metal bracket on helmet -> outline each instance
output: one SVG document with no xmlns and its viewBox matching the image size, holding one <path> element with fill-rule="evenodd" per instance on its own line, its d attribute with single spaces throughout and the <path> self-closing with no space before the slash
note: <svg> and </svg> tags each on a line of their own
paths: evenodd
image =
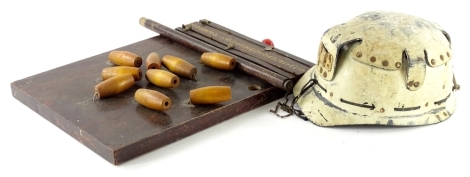
<svg viewBox="0 0 470 177">
<path fill-rule="evenodd" d="M 409 52 L 405 50 L 403 53 L 403 58 L 404 62 L 407 62 L 406 73 L 406 83 L 407 89 L 408 89 L 412 91 L 418 90 L 423 84 L 425 79 L 426 73 L 426 62 L 424 61 L 425 56 L 425 52 L 419 52 L 413 51 Z"/>
</svg>

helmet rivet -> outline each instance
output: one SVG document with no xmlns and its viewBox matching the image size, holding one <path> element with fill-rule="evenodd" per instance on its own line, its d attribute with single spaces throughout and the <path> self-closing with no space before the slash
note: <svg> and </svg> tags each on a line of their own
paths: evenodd
<svg viewBox="0 0 470 177">
<path fill-rule="evenodd" d="M 333 92 L 332 93 L 331 91 L 330 96 L 333 96 Z"/>
<path fill-rule="evenodd" d="M 401 68 L 402 65 L 401 62 L 396 62 L 395 66 L 397 67 L 395 68 Z"/>
<path fill-rule="evenodd" d="M 437 64 L 436 63 L 436 62 L 433 58 L 431 61 L 432 66 L 433 65 Z"/>
<path fill-rule="evenodd" d="M 440 119 L 440 116 L 438 115 L 435 116 L 439 119 Z"/>
<path fill-rule="evenodd" d="M 420 83 L 418 82 L 414 82 L 414 87 L 419 87 Z"/>
<path fill-rule="evenodd" d="M 440 55 L 440 59 L 443 61 L 444 60 L 444 56 L 442 55 Z"/>
<path fill-rule="evenodd" d="M 362 57 L 362 53 L 361 52 L 357 52 L 359 53 L 356 53 L 356 57 L 361 58 Z"/>
<path fill-rule="evenodd" d="M 389 64 L 390 63 L 386 60 L 385 59 L 382 63 L 383 66 L 388 66 Z"/>
<path fill-rule="evenodd" d="M 445 89 L 445 85 L 444 84 L 442 88 Z"/>
<path fill-rule="evenodd" d="M 325 77 L 326 79 L 327 75 L 326 71 L 324 72 L 323 73 L 323 77 Z"/>
<path fill-rule="evenodd" d="M 386 110 L 383 108 L 381 108 L 380 111 L 382 113 Z"/>
<path fill-rule="evenodd" d="M 374 62 L 376 61 L 376 57 L 372 56 L 371 58 L 370 56 L 370 61 L 373 62 Z"/>
<path fill-rule="evenodd" d="M 448 58 L 449 56 L 450 58 L 450 53 L 448 52 L 446 52 Z"/>
<path fill-rule="evenodd" d="M 426 108 L 428 106 L 428 102 L 426 102 L 425 104 Z"/>
<path fill-rule="evenodd" d="M 413 80 L 408 82 L 408 87 L 412 87 L 414 85 L 414 81 Z"/>
<path fill-rule="evenodd" d="M 442 113 L 444 114 L 442 115 L 447 116 L 447 113 L 445 112 Z"/>
<path fill-rule="evenodd" d="M 321 66 L 320 68 L 320 73 L 324 72 L 323 71 L 323 68 Z"/>
</svg>

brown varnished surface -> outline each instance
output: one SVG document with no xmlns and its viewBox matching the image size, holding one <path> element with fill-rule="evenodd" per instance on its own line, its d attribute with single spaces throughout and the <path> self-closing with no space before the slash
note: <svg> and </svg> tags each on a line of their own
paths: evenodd
<svg viewBox="0 0 470 177">
<path fill-rule="evenodd" d="M 177 30 L 192 36 L 195 37 L 194 33 L 204 36 L 205 38 L 196 37 L 199 39 L 212 44 L 213 45 L 218 46 L 222 45 L 229 52 L 240 57 L 240 54 L 251 56 L 249 60 L 252 62 L 268 67 L 264 65 L 270 65 L 274 68 L 278 68 L 284 76 L 291 78 L 304 73 L 311 67 L 311 65 L 307 65 L 300 61 L 298 61 L 286 55 L 277 52 L 272 49 L 266 50 L 266 45 L 258 41 L 256 42 L 252 42 L 249 37 L 243 36 L 238 36 L 236 32 L 232 33 L 232 30 L 224 28 L 219 25 L 211 26 L 212 21 L 206 25 L 200 22 L 194 22 L 189 25 L 189 30 L 181 30 L 181 27 Z"/>
<path fill-rule="evenodd" d="M 237 64 L 236 68 L 245 73 L 265 81 L 276 87 L 284 90 L 291 91 L 293 87 L 293 81 L 290 79 L 266 68 L 264 66 L 256 64 L 246 60 L 246 58 L 238 57 L 230 53 L 226 50 L 217 47 L 207 41 L 202 41 L 193 37 L 172 29 L 152 20 L 144 18 L 141 18 L 140 22 L 142 26 L 153 31 L 158 33 L 162 36 L 166 37 L 187 47 L 202 53 L 207 52 L 215 52 L 224 54 L 229 56 L 237 60 Z"/>
<path fill-rule="evenodd" d="M 183 58 L 198 68 L 197 81 L 181 78 L 181 84 L 176 88 L 170 89 L 160 88 L 151 84 L 143 78 L 130 89 L 118 95 L 92 102 L 93 87 L 100 82 L 102 68 L 113 66 L 107 60 L 109 51 L 101 54 L 20 80 L 16 81 L 11 84 L 13 96 L 36 112 L 98 154 L 113 164 L 119 164 L 150 151 L 190 135 L 228 119 L 234 116 L 283 97 L 285 91 L 274 87 L 266 82 L 246 74 L 238 70 L 230 71 L 222 71 L 210 68 L 199 63 L 200 53 L 183 46 L 163 37 L 157 36 L 116 49 L 130 51 L 145 59 L 150 52 L 157 52 L 161 57 L 168 54 Z M 196 106 L 187 104 L 189 97 L 189 90 L 212 85 L 223 85 L 232 87 L 232 100 L 215 105 L 208 105 Z M 166 111 L 155 111 L 138 104 L 133 98 L 135 91 L 140 88 L 146 88 L 160 91 L 172 99 L 173 104 L 172 108 Z M 250 91 L 248 87 L 254 84 L 261 86 L 260 90 Z M 144 74 L 146 70 L 144 65 L 140 67 Z"/>
</svg>

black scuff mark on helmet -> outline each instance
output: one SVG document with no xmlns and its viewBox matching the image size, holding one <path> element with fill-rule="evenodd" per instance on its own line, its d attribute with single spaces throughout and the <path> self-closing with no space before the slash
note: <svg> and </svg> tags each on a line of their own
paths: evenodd
<svg viewBox="0 0 470 177">
<path fill-rule="evenodd" d="M 333 43 L 335 43 L 337 40 L 341 35 L 341 33 L 335 35 L 331 37 L 330 36 L 330 41 Z"/>
<path fill-rule="evenodd" d="M 403 26 L 405 27 L 400 27 L 398 28 L 399 30 L 400 31 L 407 36 L 407 38 L 411 37 L 409 36 L 413 34 L 414 34 L 414 33 L 409 26 Z"/>
<path fill-rule="evenodd" d="M 382 18 L 382 14 L 378 12 L 369 12 L 371 13 L 367 13 L 361 16 L 362 19 L 369 21 L 374 21 L 378 20 Z"/>
<path fill-rule="evenodd" d="M 329 121 L 325 118 L 325 117 L 320 111 L 319 109 L 318 111 L 319 113 L 322 118 L 327 122 Z"/>
<path fill-rule="evenodd" d="M 438 101 L 434 102 L 435 105 L 439 105 L 447 101 L 447 100 L 450 96 L 452 94 L 449 93 L 445 98 Z"/>
<path fill-rule="evenodd" d="M 395 29 L 391 29 L 390 32 L 391 36 L 395 36 Z"/>
<path fill-rule="evenodd" d="M 352 113 L 353 115 L 357 115 L 365 117 L 367 117 L 367 115 L 363 115 L 356 113 Z"/>
<path fill-rule="evenodd" d="M 323 90 L 326 94 L 327 92 L 328 91 L 324 88 L 326 87 L 324 87 L 318 83 L 317 82 L 317 87 L 318 85 L 321 90 Z"/>
<path fill-rule="evenodd" d="M 375 105 L 373 104 L 370 105 L 366 104 L 354 103 L 356 102 L 348 101 L 346 100 L 341 98 L 340 101 L 343 103 L 349 104 L 355 106 L 363 108 L 367 108 L 371 110 L 374 110 L 375 109 Z"/>
<path fill-rule="evenodd" d="M 379 22 L 378 25 L 381 26 L 384 30 L 386 30 L 384 29 L 389 30 L 391 36 L 395 36 L 395 32 L 396 28 L 395 26 L 388 22 Z M 370 27 L 369 29 L 371 29 Z"/>
<path fill-rule="evenodd" d="M 444 107 L 438 107 L 440 108 L 433 109 L 427 112 L 426 112 L 419 114 L 414 115 L 398 116 L 382 116 L 378 118 L 382 118 L 387 119 L 398 118 L 402 118 L 404 119 L 409 118 L 413 118 L 420 117 L 426 115 L 433 115 L 439 113 L 441 111 L 447 109 Z"/>
<path fill-rule="evenodd" d="M 433 27 L 429 26 L 427 23 L 426 24 L 424 20 L 420 18 L 421 19 L 416 19 L 415 22 L 416 27 L 421 28 L 428 28 L 428 29 Z"/>
<path fill-rule="evenodd" d="M 405 107 L 404 106 L 400 107 L 394 108 L 394 111 L 410 111 L 417 110 L 421 108 L 421 106 L 411 107 Z"/>
<path fill-rule="evenodd" d="M 348 111 L 335 105 L 322 96 L 319 92 L 319 91 L 316 90 L 315 87 L 311 87 L 313 88 L 313 92 L 318 99 L 323 102 L 326 106 L 336 109 L 345 113 L 349 113 Z"/>
<path fill-rule="evenodd" d="M 392 24 L 388 22 L 379 22 L 378 25 L 382 26 L 387 29 L 388 29 L 393 26 L 392 25 Z"/>
</svg>

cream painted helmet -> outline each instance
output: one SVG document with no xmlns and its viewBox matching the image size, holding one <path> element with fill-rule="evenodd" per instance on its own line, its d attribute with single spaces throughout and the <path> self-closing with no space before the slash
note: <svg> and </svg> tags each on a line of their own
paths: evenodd
<svg viewBox="0 0 470 177">
<path fill-rule="evenodd" d="M 438 123 L 447 119 L 455 112 L 456 101 L 453 91 L 459 87 L 455 82 L 451 60 L 452 54 L 450 37 L 439 25 L 417 17 L 399 13 L 380 12 L 368 12 L 354 18 L 346 23 L 332 27 L 323 34 L 318 53 L 318 63 L 305 73 L 296 84 L 294 88 L 294 96 L 298 96 L 297 103 L 301 110 L 310 121 L 319 126 L 362 125 L 372 124 L 377 125 L 412 126 Z"/>
</svg>

